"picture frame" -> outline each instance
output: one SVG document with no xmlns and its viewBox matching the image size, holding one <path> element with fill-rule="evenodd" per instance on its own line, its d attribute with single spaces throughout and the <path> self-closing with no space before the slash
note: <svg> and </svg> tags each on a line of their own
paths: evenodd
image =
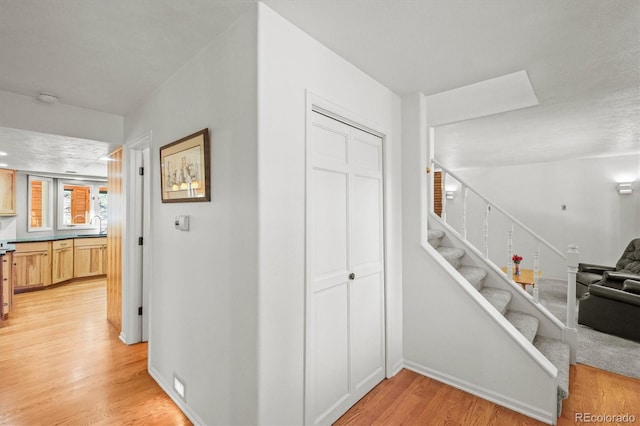
<svg viewBox="0 0 640 426">
<path fill-rule="evenodd" d="M 160 148 L 161 196 L 162 203 L 193 202 L 205 202 L 211 200 L 210 181 L 210 144 L 208 127 Z"/>
</svg>

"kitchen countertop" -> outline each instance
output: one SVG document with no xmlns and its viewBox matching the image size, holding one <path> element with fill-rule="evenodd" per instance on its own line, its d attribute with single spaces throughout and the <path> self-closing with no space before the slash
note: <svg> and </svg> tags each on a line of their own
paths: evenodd
<svg viewBox="0 0 640 426">
<path fill-rule="evenodd" d="M 0 247 L 0 256 L 2 256 L 6 254 L 7 252 L 11 252 L 15 251 L 15 246 L 11 244 L 4 242 L 2 242 L 2 244 Z"/>
<path fill-rule="evenodd" d="M 75 235 L 59 235 L 40 237 L 32 237 L 20 238 L 9 240 L 4 244 L 26 243 L 31 242 L 42 242 L 63 240 L 67 239 L 86 238 L 95 238 L 106 237 L 106 234 L 79 234 Z"/>
</svg>

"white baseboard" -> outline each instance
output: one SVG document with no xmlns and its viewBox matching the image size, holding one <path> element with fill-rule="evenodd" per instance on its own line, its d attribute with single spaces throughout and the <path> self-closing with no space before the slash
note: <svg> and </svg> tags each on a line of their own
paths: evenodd
<svg viewBox="0 0 640 426">
<path fill-rule="evenodd" d="M 435 370 L 429 368 L 410 361 L 404 360 L 404 367 L 412 371 L 469 393 L 507 408 L 538 420 L 548 424 L 555 425 L 558 419 L 554 418 L 555 412 L 546 411 L 541 409 L 513 399 L 507 396 L 495 392 Z"/>
<path fill-rule="evenodd" d="M 119 339 L 124 343 L 128 345 L 126 337 L 126 334 L 123 332 L 122 331 L 119 335 Z"/>
<path fill-rule="evenodd" d="M 389 378 L 393 377 L 396 375 L 404 368 L 404 360 L 401 359 L 401 360 L 396 363 L 391 369 L 391 375 L 386 378 Z"/>
<path fill-rule="evenodd" d="M 172 386 L 169 385 L 163 380 L 161 375 L 153 367 L 149 366 L 148 370 L 150 375 L 181 410 L 189 419 L 194 425 L 207 425 L 191 408 L 191 407 L 176 394 L 174 392 Z"/>
</svg>

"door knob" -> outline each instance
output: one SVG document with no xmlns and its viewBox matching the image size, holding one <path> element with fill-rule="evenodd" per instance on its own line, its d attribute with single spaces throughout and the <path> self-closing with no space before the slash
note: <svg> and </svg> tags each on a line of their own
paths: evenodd
<svg viewBox="0 0 640 426">
<path fill-rule="evenodd" d="M 356 279 L 355 278 L 355 274 L 354 273 L 350 273 L 349 275 L 349 279 L 352 280 Z"/>
</svg>

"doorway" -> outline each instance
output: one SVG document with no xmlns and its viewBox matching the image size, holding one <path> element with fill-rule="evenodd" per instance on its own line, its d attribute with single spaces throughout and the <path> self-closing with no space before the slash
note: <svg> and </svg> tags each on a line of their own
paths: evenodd
<svg viewBox="0 0 640 426">
<path fill-rule="evenodd" d="M 128 179 L 127 208 L 127 238 L 125 244 L 126 252 L 124 270 L 127 274 L 125 283 L 123 287 L 123 334 L 122 339 L 128 344 L 147 341 L 149 333 L 149 318 L 148 305 L 151 277 L 150 261 L 151 257 L 150 223 L 151 199 L 150 183 L 152 170 L 150 158 L 151 134 L 150 131 L 129 145 L 127 152 L 128 160 L 127 175 Z"/>
<path fill-rule="evenodd" d="M 383 138 L 326 112 L 313 109 L 307 133 L 307 188 L 306 229 L 307 247 L 305 387 L 305 423 L 310 424 L 324 424 L 334 422 L 385 377 L 385 343 L 383 179 Z"/>
</svg>

